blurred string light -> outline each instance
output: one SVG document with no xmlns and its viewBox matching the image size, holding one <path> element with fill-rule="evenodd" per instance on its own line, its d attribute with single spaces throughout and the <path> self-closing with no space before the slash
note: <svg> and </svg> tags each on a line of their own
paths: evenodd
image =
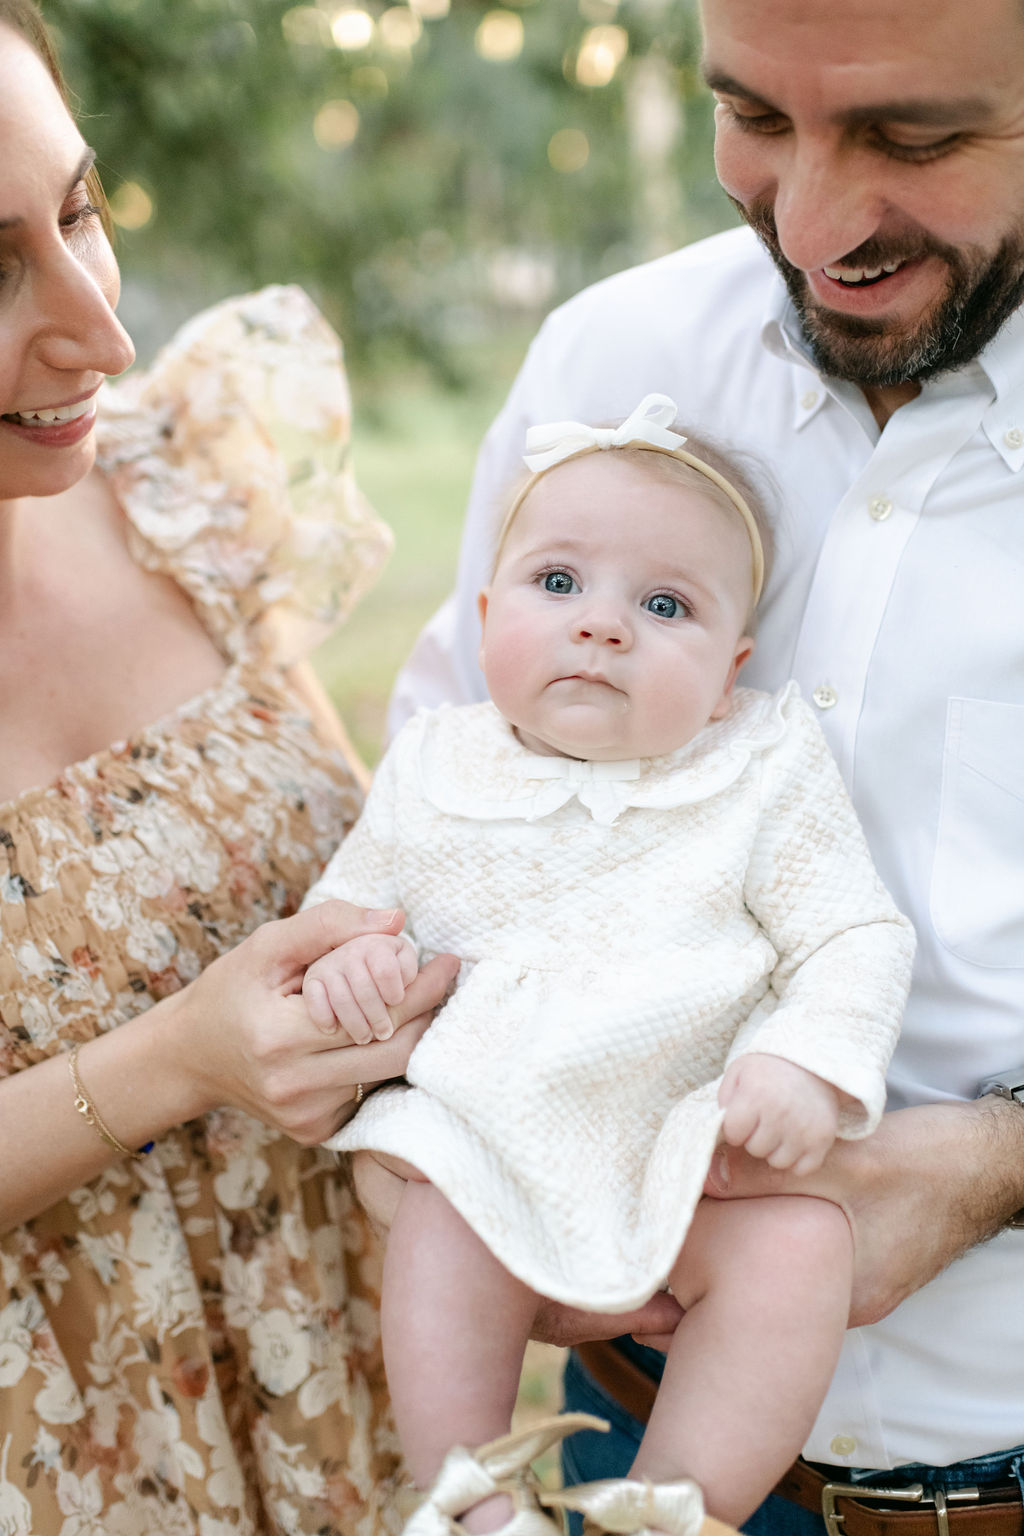
<svg viewBox="0 0 1024 1536">
<path fill-rule="evenodd" d="M 432 20 L 441 19 L 447 16 L 450 10 L 450 0 L 409 0 L 410 9 L 424 20 Z"/>
<path fill-rule="evenodd" d="M 598 25 L 592 27 L 584 34 L 576 60 L 575 74 L 578 84 L 587 87 L 601 87 L 610 83 L 621 63 L 628 53 L 629 41 L 627 31 L 619 25 Z"/>
<path fill-rule="evenodd" d="M 321 10 L 311 5 L 300 5 L 288 10 L 281 18 L 282 32 L 287 42 L 303 46 L 318 45 L 326 47 L 332 43 L 329 19 Z"/>
<path fill-rule="evenodd" d="M 500 9 L 488 12 L 479 23 L 475 36 L 475 47 L 479 56 L 491 62 L 508 62 L 518 57 L 522 51 L 524 39 L 524 30 L 522 18 L 514 12 Z"/>
<path fill-rule="evenodd" d="M 336 48 L 345 51 L 358 51 L 368 47 L 374 37 L 375 25 L 374 20 L 370 13 L 358 7 L 346 7 L 337 11 L 330 23 L 331 37 Z"/>
<path fill-rule="evenodd" d="M 359 127 L 359 112 L 353 103 L 345 99 L 334 99 L 324 103 L 317 112 L 313 122 L 313 133 L 319 147 L 326 150 L 335 150 L 347 147 L 356 137 Z"/>
<path fill-rule="evenodd" d="M 423 29 L 423 24 L 418 14 L 406 6 L 396 5 L 384 11 L 378 22 L 378 32 L 381 40 L 385 47 L 394 51 L 410 51 L 420 39 Z"/>
<path fill-rule="evenodd" d="M 141 229 L 151 221 L 155 210 L 153 200 L 143 187 L 133 181 L 126 181 L 120 185 L 109 198 L 109 206 L 112 219 L 118 227 L 130 231 Z"/>
<path fill-rule="evenodd" d="M 586 134 L 581 130 L 573 128 L 566 128 L 557 131 L 551 138 L 547 147 L 548 160 L 555 171 L 564 174 L 569 174 L 581 170 L 589 160 L 590 148 Z"/>
</svg>

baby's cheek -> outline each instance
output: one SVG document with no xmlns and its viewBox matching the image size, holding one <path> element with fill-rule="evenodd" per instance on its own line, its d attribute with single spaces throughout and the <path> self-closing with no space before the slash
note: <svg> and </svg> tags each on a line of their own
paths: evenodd
<svg viewBox="0 0 1024 1536">
<path fill-rule="evenodd" d="M 533 695 L 537 673 L 543 661 L 544 643 L 536 628 L 523 621 L 508 620 L 486 632 L 483 651 L 483 668 L 492 700 L 506 717 L 514 719 L 521 708 Z"/>
</svg>

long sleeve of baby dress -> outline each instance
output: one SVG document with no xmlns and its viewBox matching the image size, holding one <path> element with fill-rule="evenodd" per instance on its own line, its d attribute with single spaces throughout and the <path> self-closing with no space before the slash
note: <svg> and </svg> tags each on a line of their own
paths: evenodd
<svg viewBox="0 0 1024 1536">
<path fill-rule="evenodd" d="M 404 1084 L 378 1091 L 331 1143 L 340 1150 L 366 1148 L 407 1158 L 435 1183 L 509 1270 L 542 1295 L 591 1309 L 625 1310 L 640 1303 L 662 1284 L 685 1236 L 720 1129 L 718 1082 L 732 1053 L 758 1050 L 782 1055 L 825 1077 L 844 1094 L 841 1135 L 865 1136 L 876 1124 L 884 1103 L 884 1079 L 909 981 L 914 938 L 873 869 L 844 787 L 815 721 L 792 685 L 776 697 L 739 689 L 729 715 L 670 756 L 634 762 L 592 763 L 530 754 L 490 703 L 419 713 L 396 738 L 379 773 L 362 819 L 310 895 L 402 906 L 421 953 L 452 951 L 463 960 L 457 991 L 414 1051 Z"/>
</svg>

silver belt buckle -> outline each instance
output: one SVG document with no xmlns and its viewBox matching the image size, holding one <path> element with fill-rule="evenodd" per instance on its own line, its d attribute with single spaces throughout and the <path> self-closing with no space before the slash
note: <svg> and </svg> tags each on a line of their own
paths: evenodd
<svg viewBox="0 0 1024 1536">
<path fill-rule="evenodd" d="M 928 1494 L 920 1482 L 899 1489 L 829 1482 L 822 1490 L 822 1514 L 829 1536 L 841 1536 L 845 1517 L 836 1510 L 836 1501 L 840 1498 L 850 1498 L 865 1501 L 876 1500 L 880 1502 L 916 1504 L 935 1507 L 937 1536 L 949 1536 L 948 1504 L 952 1502 L 963 1503 L 977 1503 L 981 1497 L 978 1487 L 972 1486 L 947 1491 L 939 1488 Z"/>
</svg>

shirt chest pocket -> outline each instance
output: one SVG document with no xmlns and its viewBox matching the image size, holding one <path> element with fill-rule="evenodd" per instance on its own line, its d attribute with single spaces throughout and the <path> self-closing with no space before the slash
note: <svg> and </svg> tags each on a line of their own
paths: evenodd
<svg viewBox="0 0 1024 1536">
<path fill-rule="evenodd" d="M 931 892 L 931 914 L 937 934 L 946 948 L 969 962 L 992 968 L 1024 968 L 1024 706 L 956 697 L 949 702 L 944 757 L 939 829 Z"/>
</svg>

